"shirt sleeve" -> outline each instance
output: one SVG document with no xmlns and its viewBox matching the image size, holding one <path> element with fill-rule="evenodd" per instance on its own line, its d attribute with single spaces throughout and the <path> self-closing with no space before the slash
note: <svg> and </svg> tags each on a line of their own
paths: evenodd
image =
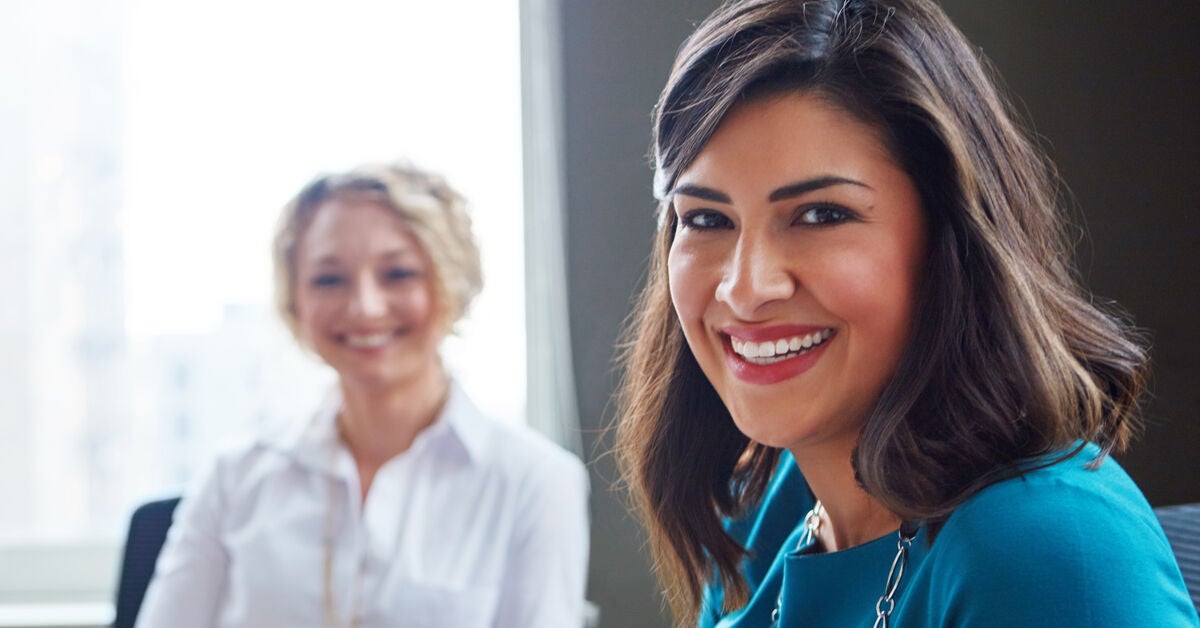
<svg viewBox="0 0 1200 628">
<path fill-rule="evenodd" d="M 934 546 L 942 545 L 935 578 L 943 601 L 934 605 L 945 610 L 940 624 L 970 627 L 1015 626 L 1067 628 L 1093 626 L 1119 627 L 1164 626 L 1197 626 L 1196 614 L 1186 595 L 1169 547 L 1149 508 L 1126 507 L 1117 500 L 1103 502 L 1073 487 L 1060 487 L 1051 499 L 1039 498 L 1030 491 L 1006 491 L 965 506 L 949 522 Z"/>
<path fill-rule="evenodd" d="M 586 470 L 578 460 L 564 453 L 547 458 L 554 464 L 542 464 L 529 476 L 523 493 L 524 511 L 514 529 L 496 622 L 496 628 L 570 628 L 584 625 L 585 592 L 589 545 L 588 505 L 589 485 Z"/>
<path fill-rule="evenodd" d="M 137 618 L 136 628 L 210 628 L 216 624 L 217 613 L 226 583 L 228 558 L 221 541 L 222 495 L 219 464 L 214 464 L 208 472 L 201 475 L 181 501 L 177 509 L 165 543 L 157 561 L 155 571 Z"/>
</svg>

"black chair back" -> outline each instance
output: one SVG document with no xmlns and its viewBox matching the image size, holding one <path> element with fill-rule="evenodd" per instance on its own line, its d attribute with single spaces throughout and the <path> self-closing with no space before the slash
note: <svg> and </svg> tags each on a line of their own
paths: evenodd
<svg viewBox="0 0 1200 628">
<path fill-rule="evenodd" d="M 172 521 L 173 513 L 180 500 L 179 496 L 147 503 L 141 506 L 133 513 L 124 551 L 116 602 L 116 612 L 113 628 L 133 628 L 148 585 L 153 575 L 157 559 Z"/>
<path fill-rule="evenodd" d="M 1200 611 L 1200 503 L 1157 508 L 1155 511 L 1173 549 L 1184 578 L 1189 593 L 1194 604 Z"/>
</svg>

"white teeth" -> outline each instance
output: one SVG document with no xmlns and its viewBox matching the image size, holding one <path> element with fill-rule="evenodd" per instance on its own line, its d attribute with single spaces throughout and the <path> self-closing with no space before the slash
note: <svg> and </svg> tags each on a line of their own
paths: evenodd
<svg viewBox="0 0 1200 628">
<path fill-rule="evenodd" d="M 757 364 L 767 364 L 794 357 L 820 344 L 830 337 L 834 332 L 830 327 L 825 329 L 802 336 L 798 336 L 759 343 L 731 338 L 732 347 L 735 353 Z"/>
<path fill-rule="evenodd" d="M 393 334 L 384 332 L 375 334 L 361 335 L 346 335 L 346 343 L 350 346 L 356 348 L 375 348 L 385 345 L 391 338 Z"/>
</svg>

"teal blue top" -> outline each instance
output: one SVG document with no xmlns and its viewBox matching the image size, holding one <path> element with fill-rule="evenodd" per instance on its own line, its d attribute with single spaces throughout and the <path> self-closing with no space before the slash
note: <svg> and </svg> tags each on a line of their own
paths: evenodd
<svg viewBox="0 0 1200 628">
<path fill-rule="evenodd" d="M 916 534 L 889 623 L 894 628 L 937 626 L 1011 626 L 1095 627 L 1200 626 L 1167 539 L 1144 496 L 1115 460 L 1106 459 L 1098 470 L 1084 469 L 1100 450 L 1090 443 L 1079 454 L 1057 463 L 990 486 L 963 503 L 945 523 L 932 545 L 924 527 Z M 712 583 L 706 590 L 698 626 L 702 628 L 767 628 L 779 600 L 779 627 L 870 627 L 898 546 L 895 532 L 857 547 L 833 553 L 814 553 L 811 547 L 799 547 L 803 518 L 815 501 L 792 457 L 786 452 L 760 505 L 743 518 L 726 523 L 730 533 L 752 552 L 742 565 L 752 593 L 748 605 L 725 615 L 722 611 L 722 588 Z"/>
</svg>

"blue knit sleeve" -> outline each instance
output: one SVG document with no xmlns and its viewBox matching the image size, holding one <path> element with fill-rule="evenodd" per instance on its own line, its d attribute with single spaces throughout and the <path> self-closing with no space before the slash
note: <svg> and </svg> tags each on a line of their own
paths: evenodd
<svg viewBox="0 0 1200 628">
<path fill-rule="evenodd" d="M 1087 455 L 987 488 L 960 507 L 947 522 L 929 552 L 932 562 L 931 604 L 942 625 L 981 627 L 986 626 L 1122 627 L 1167 626 L 1200 626 L 1167 540 L 1143 495 L 1114 460 L 1106 460 L 1097 471 L 1083 468 Z"/>
</svg>

